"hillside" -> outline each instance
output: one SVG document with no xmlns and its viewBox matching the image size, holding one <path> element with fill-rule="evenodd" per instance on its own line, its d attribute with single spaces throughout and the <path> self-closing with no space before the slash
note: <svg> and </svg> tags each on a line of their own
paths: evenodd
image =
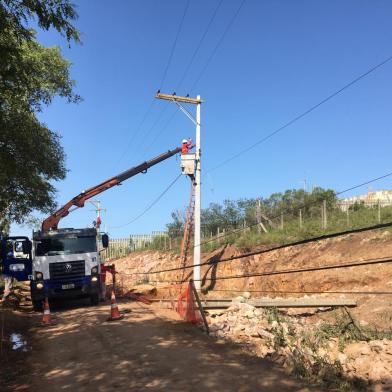
<svg viewBox="0 0 392 392">
<path fill-rule="evenodd" d="M 203 254 L 202 262 L 212 263 L 202 267 L 202 286 L 204 295 L 209 298 L 232 298 L 244 291 L 249 291 L 253 298 L 270 297 L 282 297 L 327 296 L 333 298 L 353 298 L 357 300 L 358 306 L 351 312 L 361 323 L 371 325 L 378 328 L 389 328 L 392 317 L 392 304 L 390 299 L 392 294 L 392 263 L 377 264 L 354 267 L 268 276 L 219 280 L 221 276 L 244 275 L 251 275 L 257 272 L 332 265 L 392 256 L 392 235 L 390 231 L 376 230 L 371 232 L 354 234 L 281 249 L 262 254 L 231 261 L 219 263 L 219 260 L 240 254 L 239 250 L 233 246 L 224 246 L 210 253 Z M 124 288 L 130 288 L 138 283 L 150 283 L 157 286 L 159 298 L 174 295 L 176 291 L 166 289 L 171 284 L 162 282 L 182 280 L 182 272 L 178 271 L 144 275 L 140 273 L 176 267 L 180 265 L 179 255 L 168 252 L 148 251 L 132 253 L 128 256 L 115 261 L 116 269 L 120 272 L 119 281 Z M 184 278 L 191 277 L 192 269 L 187 269 Z M 191 257 L 186 264 L 192 265 Z M 264 249 L 260 247 L 252 250 Z"/>
</svg>

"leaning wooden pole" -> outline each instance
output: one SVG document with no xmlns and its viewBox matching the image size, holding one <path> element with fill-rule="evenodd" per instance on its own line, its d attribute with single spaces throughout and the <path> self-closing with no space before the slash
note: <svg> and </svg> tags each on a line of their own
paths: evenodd
<svg viewBox="0 0 392 392">
<path fill-rule="evenodd" d="M 209 334 L 209 328 L 208 324 L 203 307 L 199 297 L 198 292 L 195 287 L 193 279 L 190 279 L 189 283 L 190 283 L 192 290 L 195 296 L 196 301 L 198 305 L 206 330 L 207 334 Z"/>
</svg>

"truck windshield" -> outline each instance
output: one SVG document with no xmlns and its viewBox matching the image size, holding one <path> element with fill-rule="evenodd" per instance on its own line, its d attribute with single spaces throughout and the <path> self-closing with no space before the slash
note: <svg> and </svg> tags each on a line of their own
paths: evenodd
<svg viewBox="0 0 392 392">
<path fill-rule="evenodd" d="M 91 236 L 87 237 L 83 237 L 73 236 L 74 237 L 52 238 L 43 239 L 36 245 L 36 256 L 45 256 L 60 255 L 93 252 L 97 252 L 96 242 L 96 238 Z"/>
</svg>

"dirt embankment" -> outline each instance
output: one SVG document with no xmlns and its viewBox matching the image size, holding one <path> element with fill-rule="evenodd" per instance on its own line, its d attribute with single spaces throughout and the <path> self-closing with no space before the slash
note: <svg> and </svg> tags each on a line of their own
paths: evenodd
<svg viewBox="0 0 392 392">
<path fill-rule="evenodd" d="M 264 276 L 251 276 L 257 273 L 357 263 L 384 258 L 392 258 L 392 238 L 391 231 L 378 231 L 354 234 L 281 249 L 236 260 L 220 261 L 242 253 L 232 246 L 223 247 L 211 253 L 203 255 L 203 262 L 209 262 L 202 269 L 202 287 L 205 298 L 234 298 L 233 305 L 225 311 L 209 312 L 208 319 L 211 329 L 211 336 L 238 343 L 257 356 L 269 359 L 285 367 L 286 371 L 317 382 L 336 390 L 352 390 L 387 391 L 392 390 L 392 344 L 390 328 L 392 317 L 392 262 Z M 116 269 L 120 272 L 119 281 L 125 290 L 144 282 L 157 286 L 156 297 L 174 297 L 179 293 L 175 287 L 167 288 L 170 281 L 186 280 L 192 276 L 192 269 L 148 274 L 142 273 L 178 267 L 182 264 L 177 255 L 157 252 L 140 252 L 116 261 Z M 331 308 L 302 310 L 288 309 L 281 311 L 270 309 L 258 309 L 241 302 L 242 295 L 242 299 L 253 298 L 325 297 L 355 299 L 358 305 L 350 310 L 341 308 L 336 310 Z M 219 279 L 225 276 L 238 276 L 232 279 Z M 186 265 L 193 265 L 190 258 Z"/>
<path fill-rule="evenodd" d="M 203 255 L 202 262 L 210 262 L 202 268 L 202 287 L 207 298 L 231 298 L 244 291 L 249 291 L 253 298 L 272 297 L 282 297 L 327 296 L 333 298 L 355 298 L 358 305 L 351 313 L 362 325 L 370 325 L 379 328 L 389 328 L 392 317 L 392 263 L 377 264 L 345 268 L 257 277 L 253 277 L 219 280 L 221 276 L 244 275 L 251 275 L 257 272 L 282 270 L 339 264 L 386 257 L 392 257 L 392 232 L 379 230 L 371 232 L 354 234 L 282 249 L 258 255 L 220 263 L 219 260 L 240 254 L 241 252 L 233 246 L 223 247 L 211 253 Z M 191 277 L 193 269 L 144 275 L 140 273 L 176 267 L 182 265 L 177 254 L 150 251 L 134 253 L 125 258 L 115 261 L 116 268 L 120 273 L 118 281 L 125 288 L 130 288 L 137 283 L 150 282 L 158 287 L 158 296 L 171 294 L 162 288 L 169 283 L 156 283 L 175 281 Z M 191 265 L 193 261 L 189 258 L 186 265 Z"/>
</svg>

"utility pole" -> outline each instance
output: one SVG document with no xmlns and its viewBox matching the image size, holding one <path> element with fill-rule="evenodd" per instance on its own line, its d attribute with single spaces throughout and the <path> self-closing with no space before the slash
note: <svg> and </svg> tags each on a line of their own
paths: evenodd
<svg viewBox="0 0 392 392">
<path fill-rule="evenodd" d="M 168 100 L 174 102 L 185 115 L 193 122 L 196 127 L 195 147 L 194 170 L 194 174 L 190 176 L 194 183 L 195 195 L 194 226 L 194 270 L 193 279 L 196 290 L 201 291 L 201 285 L 201 224 L 200 220 L 201 210 L 201 105 L 202 101 L 199 94 L 195 99 L 188 96 L 177 96 L 175 93 L 171 94 L 164 94 L 158 91 L 155 98 L 159 99 Z M 181 104 L 183 103 L 196 105 L 196 118 L 186 109 Z"/>
<path fill-rule="evenodd" d="M 102 222 L 101 217 L 101 211 L 105 211 L 106 213 L 106 209 L 101 208 L 101 201 L 99 200 L 91 200 L 90 203 L 94 205 L 95 209 L 93 211 L 97 212 L 96 213 L 96 215 L 95 226 L 98 232 L 100 231 L 100 226 Z"/>
</svg>

